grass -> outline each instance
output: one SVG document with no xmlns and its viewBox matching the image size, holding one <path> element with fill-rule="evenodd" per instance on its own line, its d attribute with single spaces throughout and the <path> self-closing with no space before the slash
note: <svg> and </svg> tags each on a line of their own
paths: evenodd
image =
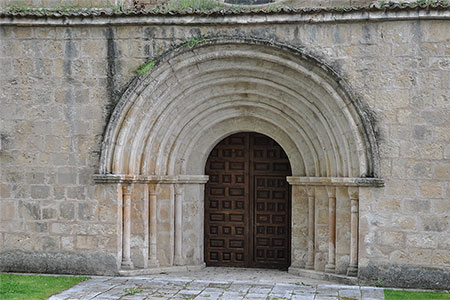
<svg viewBox="0 0 450 300">
<path fill-rule="evenodd" d="M 50 276 L 32 275 L 0 274 L 0 299 L 17 300 L 33 300 L 46 299 L 51 296 L 71 287 L 80 282 L 89 279 L 89 277 Z"/>
<path fill-rule="evenodd" d="M 386 300 L 433 300 L 450 299 L 450 293 L 436 292 L 417 292 L 405 291 L 389 290 L 385 290 L 384 292 Z"/>
<path fill-rule="evenodd" d="M 140 67 L 137 71 L 137 75 L 140 75 L 148 72 L 155 66 L 155 62 L 154 61 L 150 61 L 146 63 Z"/>
<path fill-rule="evenodd" d="M 204 11 L 208 11 L 217 9 L 221 8 L 221 3 L 217 0 L 169 0 L 167 4 L 167 10 L 172 11 L 181 11 L 185 9 L 190 8 L 197 10 Z"/>
</svg>

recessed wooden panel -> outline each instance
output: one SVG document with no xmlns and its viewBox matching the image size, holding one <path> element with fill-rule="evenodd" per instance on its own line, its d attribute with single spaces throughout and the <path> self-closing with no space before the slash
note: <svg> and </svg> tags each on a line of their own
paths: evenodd
<svg viewBox="0 0 450 300">
<path fill-rule="evenodd" d="M 213 247 L 224 247 L 225 243 L 225 241 L 223 240 L 214 239 L 210 239 L 210 246 Z"/>
<path fill-rule="evenodd" d="M 229 191 L 229 195 L 232 196 L 244 196 L 245 192 L 245 189 L 243 188 L 230 188 Z"/>
<path fill-rule="evenodd" d="M 213 162 L 212 164 L 211 162 L 210 169 L 215 170 L 221 170 L 225 169 L 225 164 L 222 162 Z"/>
<path fill-rule="evenodd" d="M 289 186 L 286 181 L 286 177 L 291 175 L 290 164 L 284 151 L 275 141 L 264 135 L 253 133 L 239 133 L 224 139 L 212 150 L 207 162 L 205 170 L 210 179 L 205 188 L 205 260 L 208 266 L 258 267 L 269 268 L 287 268 L 290 263 L 290 198 Z"/>
<path fill-rule="evenodd" d="M 229 247 L 232 248 L 244 248 L 244 241 L 242 240 L 230 240 L 229 243 Z"/>
<path fill-rule="evenodd" d="M 223 188 L 211 188 L 210 191 L 210 195 L 215 196 L 224 196 L 225 194 L 225 189 Z"/>
<path fill-rule="evenodd" d="M 227 235 L 231 234 L 232 230 L 230 226 L 223 226 L 222 229 L 222 234 Z"/>
<path fill-rule="evenodd" d="M 225 209 L 231 209 L 232 207 L 231 201 L 222 201 L 222 208 Z"/>
<path fill-rule="evenodd" d="M 230 161 L 229 166 L 230 171 L 243 171 L 245 167 L 245 163 L 243 162 L 231 162 Z"/>
<path fill-rule="evenodd" d="M 222 183 L 231 183 L 232 178 L 231 175 L 222 175 Z M 217 183 L 216 181 L 215 183 Z"/>
<path fill-rule="evenodd" d="M 229 217 L 229 221 L 232 222 L 243 222 L 245 217 L 244 214 L 230 214 Z"/>
</svg>

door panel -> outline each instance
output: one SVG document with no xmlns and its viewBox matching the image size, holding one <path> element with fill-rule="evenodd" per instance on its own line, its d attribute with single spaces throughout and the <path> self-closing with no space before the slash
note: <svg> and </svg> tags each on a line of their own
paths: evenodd
<svg viewBox="0 0 450 300">
<path fill-rule="evenodd" d="M 263 135 L 254 133 L 239 133 L 222 140 L 211 152 L 206 165 L 206 173 L 210 178 L 205 189 L 205 260 L 208 266 L 260 267 L 271 268 L 285 268 L 289 266 L 290 260 L 290 202 L 289 187 L 285 178 L 291 174 L 289 161 L 281 147 L 273 140 Z"/>
</svg>

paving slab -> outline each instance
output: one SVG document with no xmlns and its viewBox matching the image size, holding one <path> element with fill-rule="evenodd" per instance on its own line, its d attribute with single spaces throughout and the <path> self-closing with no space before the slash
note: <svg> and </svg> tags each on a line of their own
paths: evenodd
<svg viewBox="0 0 450 300">
<path fill-rule="evenodd" d="M 75 286 L 57 295 L 51 296 L 49 300 L 63 300 L 76 299 L 88 300 L 93 299 L 98 300 L 102 299 L 139 300 L 188 300 L 192 299 L 199 300 L 332 300 L 346 299 L 363 300 L 375 299 L 384 300 L 384 294 L 383 289 L 374 287 L 338 285 L 328 282 L 301 277 L 276 270 L 221 268 L 207 268 L 203 270 L 179 273 L 162 274 L 134 277 L 94 277 Z"/>
</svg>

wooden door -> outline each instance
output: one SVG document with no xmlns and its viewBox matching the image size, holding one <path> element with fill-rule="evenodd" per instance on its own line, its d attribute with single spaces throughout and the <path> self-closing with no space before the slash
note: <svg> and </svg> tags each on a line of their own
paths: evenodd
<svg viewBox="0 0 450 300">
<path fill-rule="evenodd" d="M 290 200 L 289 187 L 285 177 L 291 175 L 290 164 L 284 151 L 275 141 L 268 137 L 257 133 L 240 133 L 228 137 L 221 141 L 211 152 L 206 165 L 206 173 L 210 177 L 205 189 L 205 260 L 208 266 L 258 267 L 269 268 L 287 268 L 290 263 Z"/>
</svg>

